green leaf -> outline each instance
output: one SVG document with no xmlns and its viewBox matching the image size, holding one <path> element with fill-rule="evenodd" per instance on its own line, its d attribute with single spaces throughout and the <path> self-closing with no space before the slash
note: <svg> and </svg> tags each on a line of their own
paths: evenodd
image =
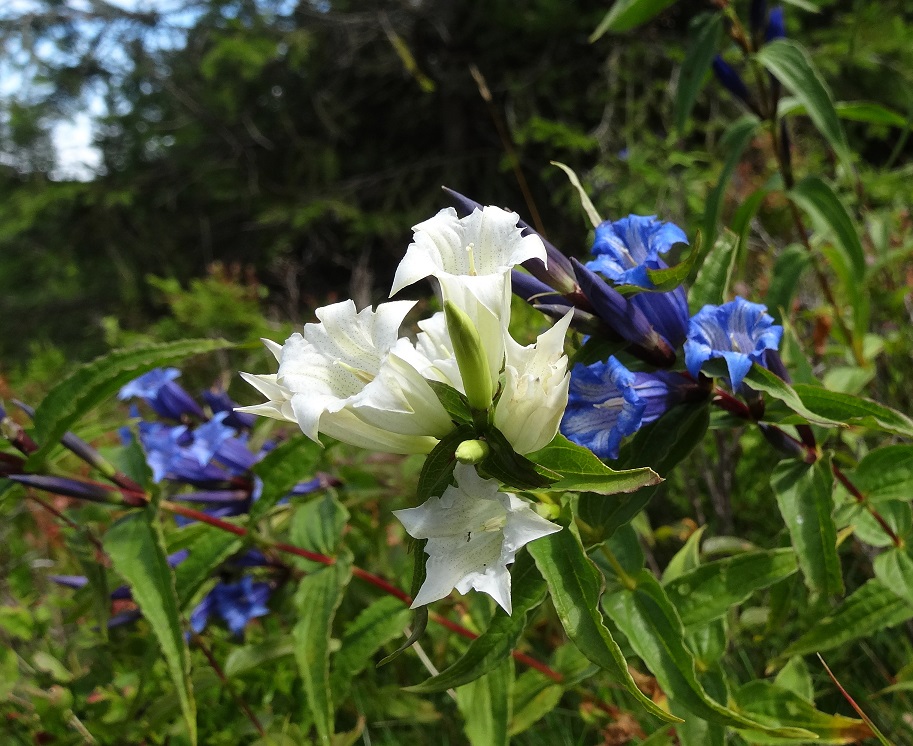
<svg viewBox="0 0 913 746">
<path fill-rule="evenodd" d="M 865 101 L 843 101 L 834 103 L 835 110 L 840 118 L 845 120 L 906 129 L 910 128 L 910 122 L 907 116 L 876 103 Z M 806 109 L 798 99 L 793 97 L 786 97 L 781 99 L 778 105 L 778 118 L 794 114 L 807 114 Z"/>
<path fill-rule="evenodd" d="M 756 56 L 763 66 L 801 101 L 812 121 L 847 167 L 851 167 L 852 160 L 843 129 L 835 109 L 830 91 L 804 47 L 794 40 L 786 39 L 778 39 L 763 46 Z"/>
<path fill-rule="evenodd" d="M 844 424 L 838 420 L 817 414 L 807 407 L 795 389 L 773 373 L 758 364 L 754 364 L 744 379 L 751 388 L 765 393 L 784 403 L 787 407 L 810 423 L 820 425 L 834 427 Z"/>
<path fill-rule="evenodd" d="M 550 161 L 551 164 L 561 169 L 568 177 L 572 185 L 577 191 L 581 201 L 581 204 L 593 228 L 595 228 L 603 222 L 601 218 L 596 210 L 573 169 L 562 163 L 555 161 Z"/>
<path fill-rule="evenodd" d="M 19 677 L 18 658 L 16 651 L 11 647 L 0 647 L 0 701 L 4 701 L 14 689 Z"/>
<path fill-rule="evenodd" d="M 792 305 L 792 301 L 802 275 L 811 264 L 812 260 L 808 252 L 802 245 L 792 245 L 787 247 L 780 253 L 775 262 L 765 300 L 769 312 L 777 323 L 782 323 L 784 316 L 788 318 Z"/>
<path fill-rule="evenodd" d="M 647 268 L 647 274 L 653 285 L 652 290 L 643 292 L 668 292 L 676 289 L 690 276 L 694 273 L 699 261 L 703 260 L 705 252 L 701 249 L 704 244 L 698 233 L 686 258 L 674 266 L 662 269 Z"/>
<path fill-rule="evenodd" d="M 868 300 L 864 290 L 863 280 L 866 275 L 866 260 L 859 234 L 848 211 L 831 187 L 817 176 L 808 176 L 793 187 L 789 194 L 790 199 L 810 216 L 818 229 L 831 234 L 835 240 L 835 247 L 839 253 L 846 268 L 837 274 L 844 275 L 843 282 L 854 310 L 855 328 L 859 334 L 865 331 L 868 314 Z"/>
<path fill-rule="evenodd" d="M 195 540 L 186 559 L 174 569 L 174 574 L 180 608 L 184 610 L 201 587 L 212 575 L 213 571 L 224 561 L 240 550 L 244 540 L 234 535 L 207 525 L 206 530 Z"/>
<path fill-rule="evenodd" d="M 684 545 L 670 560 L 662 574 L 662 583 L 666 585 L 685 573 L 695 569 L 700 565 L 700 541 L 707 526 L 701 526 L 691 534 Z"/>
<path fill-rule="evenodd" d="M 505 746 L 509 743 L 508 727 L 511 717 L 511 698 L 514 675 L 513 659 L 508 656 L 496 667 L 483 676 L 457 689 L 457 705 L 464 719 L 464 730 L 471 746 Z"/>
<path fill-rule="evenodd" d="M 300 435 L 281 444 L 271 451 L 259 462 L 252 467 L 251 471 L 263 481 L 263 487 L 259 499 L 252 503 L 249 513 L 251 522 L 256 522 L 268 512 L 299 483 L 313 478 L 323 451 L 322 445 Z"/>
<path fill-rule="evenodd" d="M 330 746 L 334 728 L 334 708 L 331 694 L 329 670 L 329 649 L 333 620 L 353 571 L 349 558 L 338 558 L 336 564 L 322 568 L 303 577 L 294 596 L 299 618 L 293 630 L 296 658 L 303 683 L 309 712 L 321 744 Z"/>
<path fill-rule="evenodd" d="M 331 688 L 335 702 L 344 699 L 354 681 L 370 662 L 371 657 L 384 645 L 403 634 L 411 616 L 410 610 L 404 606 L 400 600 L 390 596 L 386 596 L 379 599 L 361 611 L 354 621 L 348 625 L 342 638 L 340 647 L 332 659 Z"/>
<path fill-rule="evenodd" d="M 876 578 L 886 587 L 909 603 L 913 605 L 913 559 L 908 548 L 892 547 L 876 557 L 873 564 Z"/>
<path fill-rule="evenodd" d="M 312 552 L 330 556 L 335 555 L 338 550 L 344 528 L 349 518 L 349 511 L 331 494 L 326 494 L 322 499 L 310 501 L 297 507 L 291 521 L 290 536 L 293 544 Z"/>
<path fill-rule="evenodd" d="M 753 138 L 759 125 L 759 120 L 752 115 L 746 115 L 733 123 L 729 126 L 721 139 L 721 148 L 725 148 L 728 153 L 716 185 L 707 197 L 703 226 L 703 234 L 708 245 L 716 246 L 717 227 L 721 217 L 723 201 L 731 177 L 741 160 L 743 153 Z"/>
<path fill-rule="evenodd" d="M 153 508 L 148 507 L 132 513 L 113 524 L 103 537 L 103 545 L 116 572 L 124 578 L 130 586 L 133 597 L 153 631 L 164 655 L 192 744 L 197 743 L 196 710 L 190 678 L 190 660 L 184 637 L 179 614 L 178 600 L 172 570 L 168 564 L 162 533 Z"/>
<path fill-rule="evenodd" d="M 795 573 L 798 568 L 795 552 L 789 548 L 767 551 L 754 551 L 704 564 L 677 577 L 666 584 L 666 591 L 686 627 L 705 624 L 726 614 L 731 607 L 743 603 L 757 590 L 768 587 Z"/>
<path fill-rule="evenodd" d="M 612 620 L 625 635 L 638 656 L 645 662 L 670 700 L 687 709 L 695 715 L 709 722 L 734 727 L 747 727 L 786 737 L 807 738 L 809 733 L 799 728 L 768 727 L 712 699 L 697 678 L 694 659 L 684 642 L 684 628 L 674 608 L 656 579 L 649 571 L 643 570 L 635 577 L 636 587 L 630 590 L 624 589 L 606 596 L 603 600 L 603 606 Z"/>
<path fill-rule="evenodd" d="M 619 32 L 627 31 L 637 27 L 650 20 L 675 2 L 675 0 L 616 0 L 612 7 L 589 38 L 591 43 L 596 41 L 608 31 Z"/>
<path fill-rule="evenodd" d="M 891 445 L 871 451 L 861 460 L 852 473 L 852 482 L 865 496 L 871 502 L 894 500 L 908 500 L 913 494 L 913 445 Z"/>
<path fill-rule="evenodd" d="M 563 695 L 564 688 L 535 669 L 529 669 L 516 678 L 513 689 L 512 716 L 509 728 L 509 735 L 514 736 L 528 729 L 555 708 Z"/>
<path fill-rule="evenodd" d="M 272 637 L 266 642 L 235 648 L 229 654 L 224 665 L 225 674 L 230 678 L 242 675 L 265 667 L 282 658 L 293 656 L 295 651 L 294 641 L 291 635 L 283 635 L 276 637 Z"/>
<path fill-rule="evenodd" d="M 604 495 L 632 492 L 646 486 L 655 485 L 662 481 L 658 475 L 649 468 L 644 468 L 616 471 L 607 466 L 595 456 L 592 451 L 569 440 L 559 433 L 545 448 L 528 455 L 529 460 L 561 475 L 561 479 L 550 485 L 547 489 L 553 492 L 576 491 L 588 491 Z"/>
<path fill-rule="evenodd" d="M 791 691 L 808 702 L 814 703 L 814 686 L 807 666 L 802 657 L 797 656 L 790 659 L 784 667 L 779 671 L 774 680 L 774 684 L 783 689 Z"/>
<path fill-rule="evenodd" d="M 839 715 L 830 715 L 817 710 L 812 703 L 794 692 L 768 681 L 755 680 L 743 685 L 734 694 L 735 703 L 741 711 L 770 726 L 785 725 L 804 729 L 816 735 L 819 740 L 815 743 L 852 743 L 870 737 L 870 732 L 864 721 Z M 757 734 L 748 730 L 741 733 L 750 743 Z"/>
<path fill-rule="evenodd" d="M 400 656 L 403 652 L 411 647 L 422 635 L 426 629 L 429 616 L 428 606 L 426 605 L 413 610 L 412 630 L 406 640 L 400 644 L 394 652 L 384 658 L 377 664 L 378 668 L 388 664 Z M 426 578 L 426 556 L 424 550 L 427 544 L 427 538 L 410 542 L 409 547 L 413 560 L 413 569 L 410 587 L 410 596 L 415 599 Z"/>
<path fill-rule="evenodd" d="M 891 434 L 909 438 L 913 437 L 913 420 L 906 415 L 869 399 L 827 390 L 820 387 L 804 384 L 796 384 L 794 388 L 805 409 L 813 413 L 817 419 L 880 430 Z"/>
<path fill-rule="evenodd" d="M 695 101 L 708 75 L 713 57 L 720 45 L 722 34 L 722 13 L 709 13 L 700 15 L 693 19 L 689 26 L 689 42 L 684 61 L 679 72 L 673 114 L 678 134 L 684 134 Z"/>
<path fill-rule="evenodd" d="M 173 342 L 139 348 L 117 350 L 79 367 L 51 390 L 37 408 L 34 416 L 35 438 L 41 448 L 29 460 L 41 464 L 63 435 L 88 411 L 112 398 L 123 385 L 155 367 L 181 360 L 187 357 L 233 346 L 225 340 L 198 339 Z"/>
<path fill-rule="evenodd" d="M 624 656 L 605 625 L 598 605 L 604 584 L 603 576 L 585 553 L 579 540 L 568 527 L 559 532 L 539 539 L 529 544 L 528 549 L 545 580 L 558 616 L 568 636 L 587 658 L 604 669 L 652 714 L 667 722 L 676 722 L 676 718 L 663 710 L 639 690 L 630 674 Z"/>
<path fill-rule="evenodd" d="M 840 560 L 837 549 L 836 527 L 833 516 L 833 478 L 829 458 L 823 457 L 811 465 L 796 461 L 786 461 L 775 467 L 771 480 L 771 485 L 776 496 L 778 505 L 789 533 L 807 586 L 813 594 L 828 597 L 843 594 L 844 590 Z"/>
<path fill-rule="evenodd" d="M 844 600 L 842 604 L 829 615 L 818 622 L 782 653 L 781 658 L 787 659 L 795 655 L 804 655 L 840 647 L 854 640 L 871 635 L 879 631 L 899 624 L 913 617 L 913 606 L 886 587 L 877 578 L 869 581 Z"/>
<path fill-rule="evenodd" d="M 528 553 L 524 551 L 517 559 L 511 571 L 511 586 L 512 614 L 508 614 L 499 607 L 484 633 L 471 642 L 465 654 L 451 666 L 418 685 L 408 687 L 407 691 L 422 693 L 438 692 L 462 686 L 495 669 L 511 652 L 519 641 L 533 611 L 544 601 L 546 594 L 546 585 Z"/>
<path fill-rule="evenodd" d="M 560 480 L 560 475 L 543 466 L 539 466 L 529 459 L 517 453 L 501 432 L 492 427 L 485 436 L 491 452 L 479 465 L 479 471 L 500 481 L 508 487 L 523 490 L 547 487 Z"/>
<path fill-rule="evenodd" d="M 666 474 L 688 455 L 704 436 L 709 422 L 709 411 L 705 403 L 682 405 L 675 407 L 662 416 L 657 422 L 639 431 L 628 445 L 620 453 L 619 466 L 630 467 L 651 466 L 661 476 Z M 586 536 L 588 543 L 597 543 L 612 535 L 617 528 L 632 520 L 647 504 L 659 488 L 655 485 L 646 487 L 628 495 L 618 495 L 609 500 L 600 495 L 584 493 L 578 499 L 576 510 L 578 517 L 593 531 Z"/>
<path fill-rule="evenodd" d="M 451 417 L 453 421 L 459 424 L 471 424 L 473 420 L 472 409 L 466 396 L 451 386 L 442 382 L 427 379 L 427 384 L 431 387 L 441 404 Z"/>
<path fill-rule="evenodd" d="M 726 297 L 738 254 L 738 237 L 728 229 L 715 243 L 713 248 L 706 257 L 688 293 L 689 307 L 698 310 L 707 304 L 719 305 L 723 303 Z"/>
<path fill-rule="evenodd" d="M 469 425 L 465 425 L 457 428 L 440 440 L 438 444 L 428 455 L 425 460 L 420 474 L 416 491 L 416 499 L 421 502 L 433 496 L 440 496 L 452 482 L 456 462 L 455 453 L 457 448 L 463 441 L 475 438 L 475 428 Z"/>
</svg>

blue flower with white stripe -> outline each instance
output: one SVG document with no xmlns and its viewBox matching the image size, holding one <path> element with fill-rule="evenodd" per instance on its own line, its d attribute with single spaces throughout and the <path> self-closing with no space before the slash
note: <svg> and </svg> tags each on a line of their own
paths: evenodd
<svg viewBox="0 0 913 746">
<path fill-rule="evenodd" d="M 585 266 L 617 283 L 652 289 L 654 285 L 648 275 L 647 269 L 661 269 L 667 266 L 660 258 L 660 254 L 665 254 L 677 243 L 689 243 L 683 230 L 670 222 L 659 221 L 655 216 L 630 215 L 617 221 L 604 221 L 596 229 L 592 253 L 596 257 Z"/>
</svg>

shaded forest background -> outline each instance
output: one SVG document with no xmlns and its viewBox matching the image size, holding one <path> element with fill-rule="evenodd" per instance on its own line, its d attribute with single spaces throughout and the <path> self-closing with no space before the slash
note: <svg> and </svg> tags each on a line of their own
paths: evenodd
<svg viewBox="0 0 913 746">
<path fill-rule="evenodd" d="M 638 32 L 587 40 L 608 8 L 597 0 L 358 2 L 280 2 L 276 0 L 188 0 L 159 13 L 124 9 L 100 0 L 77 4 L 39 0 L 6 11 L 0 26 L 9 72 L 22 82 L 5 96 L 0 123 L 0 318 L 0 361 L 12 367 L 51 348 L 69 360 L 89 358 L 159 318 L 168 306 L 205 334 L 247 337 L 250 314 L 238 312 L 239 305 L 265 302 L 273 319 L 306 320 L 313 306 L 351 294 L 361 306 L 378 300 L 411 236 L 409 227 L 447 204 L 438 187 L 444 183 L 480 201 L 514 208 L 569 253 L 584 254 L 587 227 L 571 186 L 549 160 L 565 161 L 582 175 L 602 214 L 657 213 L 694 231 L 719 162 L 710 155 L 738 106 L 708 85 L 698 99 L 693 124 L 681 135 L 671 122 L 671 99 L 691 20 L 710 6 L 697 0 L 678 2 Z M 840 101 L 865 98 L 904 113 L 913 111 L 909 85 L 897 70 L 910 70 L 913 15 L 903 2 L 869 4 L 845 0 L 824 5 L 816 15 L 788 7 L 788 32 L 823 53 L 817 59 Z M 92 106 L 102 109 L 94 134 L 102 158 L 97 177 L 88 181 L 56 180 L 51 126 Z M 911 149 L 895 128 L 846 123 L 855 147 L 875 167 L 904 158 Z M 754 232 L 776 232 L 776 209 L 763 212 Z M 204 303 L 181 291 L 193 277 Z M 739 173 L 731 188 L 738 200 Z M 517 174 L 529 183 L 525 196 Z"/>
</svg>

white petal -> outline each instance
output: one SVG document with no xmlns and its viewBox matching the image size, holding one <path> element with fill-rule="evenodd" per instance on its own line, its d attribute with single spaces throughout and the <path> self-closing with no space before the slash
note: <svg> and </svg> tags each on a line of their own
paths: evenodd
<svg viewBox="0 0 913 746">
<path fill-rule="evenodd" d="M 500 562 L 496 562 L 483 572 L 469 574 L 462 583 L 457 585 L 456 589 L 462 593 L 466 592 L 469 587 L 477 591 L 487 593 L 505 610 L 509 616 L 512 612 L 511 589 L 511 576 L 505 565 Z"/>
<path fill-rule="evenodd" d="M 474 535 L 470 539 L 455 537 L 429 539 L 425 549 L 429 556 L 426 566 L 426 579 L 412 605 L 412 609 L 445 597 L 468 576 L 485 570 L 487 566 L 492 566 L 497 562 L 501 552 L 502 536 L 499 532 L 488 532 Z"/>
<path fill-rule="evenodd" d="M 265 338 L 261 338 L 261 340 L 269 351 L 275 358 L 278 363 L 280 361 L 281 355 L 282 345 L 269 339 Z"/>
<path fill-rule="evenodd" d="M 541 517 L 530 507 L 528 503 L 515 495 L 508 493 L 503 495 L 500 499 L 509 505 L 506 525 L 504 531 L 504 541 L 502 557 L 502 561 L 506 563 L 512 562 L 516 552 L 528 543 L 542 537 L 560 531 L 562 527 Z"/>
</svg>

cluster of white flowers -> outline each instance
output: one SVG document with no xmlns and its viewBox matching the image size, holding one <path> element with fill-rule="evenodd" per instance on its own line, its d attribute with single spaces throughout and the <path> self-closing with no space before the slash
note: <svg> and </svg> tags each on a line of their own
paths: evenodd
<svg viewBox="0 0 913 746">
<path fill-rule="evenodd" d="M 437 279 L 444 303 L 469 324 L 454 329 L 454 316 L 440 312 L 420 322 L 416 341 L 400 335 L 400 326 L 415 302 L 395 301 L 358 311 L 351 299 L 316 310 L 319 323 L 309 324 L 281 345 L 264 341 L 280 365 L 275 375 L 241 375 L 269 400 L 241 411 L 294 422 L 314 441 L 320 433 L 360 447 L 397 454 L 430 453 L 456 426 L 428 381 L 442 382 L 464 394 L 476 409 L 494 409 L 492 421 L 518 454 L 528 454 L 545 446 L 554 438 L 567 403 L 569 376 L 563 348 L 570 314 L 528 346 L 519 345 L 510 335 L 510 268 L 533 257 L 546 262 L 546 250 L 538 235 L 521 235 L 516 214 L 489 205 L 461 219 L 451 207 L 414 227 L 414 238 L 396 271 L 391 295 L 428 276 Z M 415 600 L 414 607 L 472 588 L 488 593 L 510 613 L 510 577 L 506 568 L 522 545 L 561 528 L 538 516 L 523 499 L 498 490 L 498 482 L 480 477 L 473 466 L 458 464 L 455 473 L 456 484 L 418 507 L 396 512 L 411 536 L 427 540 L 426 580 Z M 463 351 L 467 328 L 475 344 L 474 366 L 467 364 Z"/>
</svg>

